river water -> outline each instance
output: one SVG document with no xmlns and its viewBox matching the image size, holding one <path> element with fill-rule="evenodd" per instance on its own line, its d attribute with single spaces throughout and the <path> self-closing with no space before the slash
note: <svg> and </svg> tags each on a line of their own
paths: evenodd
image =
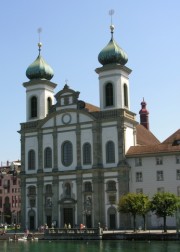
<svg viewBox="0 0 180 252">
<path fill-rule="evenodd" d="M 176 242 L 172 241 L 168 242 L 164 241 L 152 241 L 148 242 L 130 241 L 15 241 L 17 242 L 11 241 L 0 241 L 0 252 L 112 252 L 169 252 L 180 252 L 180 242 L 176 241 Z"/>
</svg>

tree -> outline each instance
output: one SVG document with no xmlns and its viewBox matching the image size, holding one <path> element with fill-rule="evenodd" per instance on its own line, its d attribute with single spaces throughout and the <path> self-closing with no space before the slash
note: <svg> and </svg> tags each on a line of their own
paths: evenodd
<svg viewBox="0 0 180 252">
<path fill-rule="evenodd" d="M 150 210 L 150 201 L 147 195 L 145 195 L 141 193 L 137 194 L 137 200 L 139 205 L 138 210 L 138 215 L 141 215 L 143 218 L 143 230 L 146 230 L 146 215 Z"/>
<path fill-rule="evenodd" d="M 165 193 L 156 193 L 153 197 L 151 201 L 151 209 L 158 217 L 162 217 L 163 219 L 164 224 L 163 225 L 164 232 L 167 232 L 166 220 L 167 216 L 173 216 L 178 208 L 179 206 L 179 199 L 175 194 L 167 192 L 163 192 Z"/>
<path fill-rule="evenodd" d="M 130 213 L 133 217 L 133 224 L 134 232 L 136 229 L 136 217 L 137 215 L 141 215 L 143 216 L 144 224 L 144 230 L 145 228 L 145 216 L 148 211 L 149 211 L 150 207 L 150 202 L 148 198 L 149 197 L 145 195 L 140 193 L 139 194 L 133 193 L 129 193 L 121 197 L 118 203 L 117 209 L 119 212 L 126 213 Z"/>
</svg>

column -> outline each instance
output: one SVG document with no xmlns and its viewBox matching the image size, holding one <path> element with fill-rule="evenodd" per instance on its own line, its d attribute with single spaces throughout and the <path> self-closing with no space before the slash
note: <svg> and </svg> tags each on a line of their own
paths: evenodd
<svg viewBox="0 0 180 252">
<path fill-rule="evenodd" d="M 102 224 L 103 226 L 105 219 L 105 208 L 104 201 L 105 203 L 104 188 L 104 176 L 103 172 L 98 171 L 94 171 L 93 174 L 93 205 L 94 223 L 94 227 L 97 227 L 99 222 L 101 226 Z"/>
<path fill-rule="evenodd" d="M 58 176 L 54 176 L 53 179 L 52 187 L 53 191 L 51 192 L 53 192 L 52 201 L 53 206 L 52 217 L 52 221 L 56 221 L 57 227 L 59 226 L 59 207 L 58 203 L 59 199 L 59 180 Z"/>
<path fill-rule="evenodd" d="M 44 216 L 44 201 L 43 199 L 44 195 L 43 191 L 44 185 L 43 177 L 38 177 L 37 180 L 38 178 L 37 183 L 37 206 L 38 222 L 38 227 L 45 224 L 43 223 L 45 222 L 43 218 Z"/>
<path fill-rule="evenodd" d="M 57 143 L 58 139 L 57 138 L 58 136 L 56 128 L 55 127 L 53 134 L 53 172 L 57 172 L 58 170 L 58 147 Z M 60 150 L 59 151 L 60 153 Z"/>
<path fill-rule="evenodd" d="M 92 130 L 93 134 L 93 168 L 100 167 L 102 167 L 102 162 L 103 164 L 102 159 L 102 130 L 100 124 L 94 123 L 93 126 Z"/>
<path fill-rule="evenodd" d="M 82 174 L 80 173 L 78 173 L 76 178 L 77 190 L 77 224 L 79 224 L 83 222 L 83 181 Z"/>
<path fill-rule="evenodd" d="M 37 172 L 39 173 L 43 172 L 43 136 L 41 131 L 39 131 L 38 134 L 38 168 Z"/>
<path fill-rule="evenodd" d="M 76 149 L 77 147 L 76 151 L 77 155 L 76 153 L 77 159 L 77 166 L 76 168 L 77 170 L 82 169 L 81 160 L 81 155 L 82 151 L 81 146 L 81 130 L 79 122 L 79 112 L 77 112 L 77 119 L 76 134 Z"/>
<path fill-rule="evenodd" d="M 26 188 L 26 180 L 22 174 L 21 177 L 21 225 L 24 230 L 26 227 L 26 221 L 28 218 L 27 214 L 29 214 L 26 211 L 27 208 L 26 203 L 26 193 L 27 195 Z"/>
</svg>

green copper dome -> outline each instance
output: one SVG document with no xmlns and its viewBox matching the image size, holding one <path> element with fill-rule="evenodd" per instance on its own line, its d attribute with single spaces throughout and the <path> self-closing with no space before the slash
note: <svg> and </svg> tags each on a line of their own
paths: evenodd
<svg viewBox="0 0 180 252">
<path fill-rule="evenodd" d="M 125 65 L 126 64 L 128 60 L 128 56 L 127 55 L 123 50 L 124 49 L 120 48 L 113 38 L 113 36 L 114 26 L 112 25 L 109 27 L 111 28 L 111 32 L 112 36 L 111 39 L 105 48 L 99 53 L 98 58 L 99 62 L 104 66 L 105 65 L 113 63 L 117 63 L 123 65 Z"/>
<path fill-rule="evenodd" d="M 39 48 L 39 54 L 35 61 L 27 68 L 26 73 L 27 78 L 31 80 L 36 79 L 42 79 L 51 80 L 54 74 L 53 70 L 45 61 L 40 54 L 40 51 L 41 43 L 38 44 Z"/>
</svg>

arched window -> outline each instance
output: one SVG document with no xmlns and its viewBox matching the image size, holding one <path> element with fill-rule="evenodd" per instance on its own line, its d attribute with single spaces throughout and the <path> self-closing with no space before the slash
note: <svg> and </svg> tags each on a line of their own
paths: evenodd
<svg viewBox="0 0 180 252">
<path fill-rule="evenodd" d="M 72 143 L 69 141 L 67 141 L 63 143 L 62 146 L 62 162 L 64 166 L 70 166 L 72 164 L 73 158 L 73 152 Z"/>
<path fill-rule="evenodd" d="M 112 141 L 108 141 L 106 145 L 106 162 L 109 163 L 114 163 L 115 161 L 115 149 L 114 142 Z"/>
<path fill-rule="evenodd" d="M 34 150 L 30 150 L 28 153 L 28 170 L 35 170 L 35 151 Z"/>
<path fill-rule="evenodd" d="M 107 191 L 116 191 L 116 182 L 114 181 L 108 181 L 107 184 Z"/>
<path fill-rule="evenodd" d="M 89 143 L 85 143 L 83 146 L 83 164 L 91 164 L 91 145 Z"/>
<path fill-rule="evenodd" d="M 34 95 L 31 99 L 31 118 L 37 117 L 37 99 Z"/>
<path fill-rule="evenodd" d="M 50 108 L 52 105 L 52 99 L 49 97 L 48 96 L 47 103 L 47 111 L 49 114 Z"/>
<path fill-rule="evenodd" d="M 126 84 L 124 84 L 124 106 L 127 107 L 128 107 L 128 88 Z"/>
<path fill-rule="evenodd" d="M 45 148 L 44 153 L 44 168 L 51 168 L 52 166 L 52 149 L 50 147 L 46 147 L 48 148 Z"/>
<path fill-rule="evenodd" d="M 71 197 L 71 187 L 70 183 L 66 183 L 64 189 L 65 187 L 65 196 L 67 197 Z"/>
<path fill-rule="evenodd" d="M 105 96 L 106 106 L 113 106 L 113 87 L 112 83 L 108 83 L 107 85 L 106 83 L 105 90 Z"/>
</svg>

